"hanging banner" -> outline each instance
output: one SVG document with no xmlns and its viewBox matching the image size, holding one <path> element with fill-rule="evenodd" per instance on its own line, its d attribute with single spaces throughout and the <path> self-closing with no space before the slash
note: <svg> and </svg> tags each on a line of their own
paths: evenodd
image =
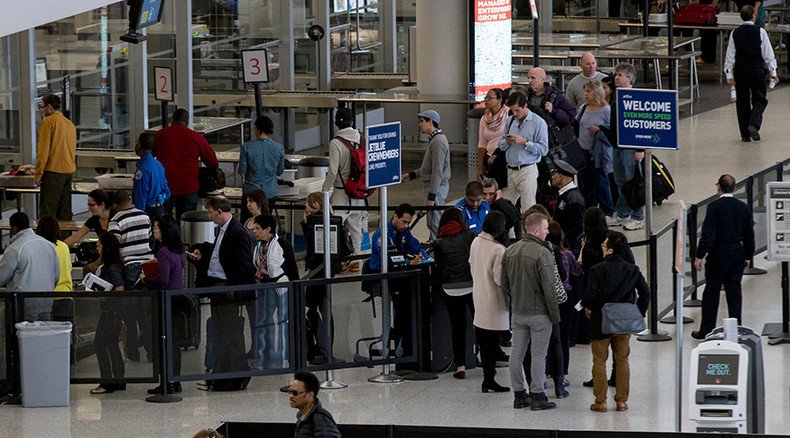
<svg viewBox="0 0 790 438">
<path fill-rule="evenodd" d="M 472 50 L 470 50 L 474 57 L 471 65 L 474 97 L 476 101 L 482 101 L 489 90 L 493 88 L 500 88 L 504 89 L 510 87 L 512 79 L 512 39 L 511 27 L 512 9 L 511 0 L 474 0 L 473 11 L 474 23 L 473 27 Z"/>
</svg>

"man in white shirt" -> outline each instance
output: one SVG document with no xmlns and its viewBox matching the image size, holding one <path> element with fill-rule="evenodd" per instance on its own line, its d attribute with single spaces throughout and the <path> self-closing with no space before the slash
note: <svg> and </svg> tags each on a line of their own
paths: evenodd
<svg viewBox="0 0 790 438">
<path fill-rule="evenodd" d="M 606 77 L 606 74 L 596 71 L 597 67 L 597 61 L 592 53 L 588 52 L 580 57 L 579 65 L 582 71 L 569 82 L 565 92 L 567 99 L 578 109 L 585 103 L 584 92 L 583 88 L 586 83 L 593 80 L 601 80 Z"/>
<path fill-rule="evenodd" d="M 744 23 L 732 32 L 728 44 L 724 66 L 728 85 L 735 85 L 736 95 L 736 108 L 741 141 L 745 142 L 760 141 L 759 131 L 761 127 L 763 113 L 768 103 L 767 98 L 766 70 L 774 84 L 778 82 L 777 69 L 777 64 L 767 31 L 754 25 L 754 8 L 748 4 L 741 8 L 740 15 Z"/>
</svg>

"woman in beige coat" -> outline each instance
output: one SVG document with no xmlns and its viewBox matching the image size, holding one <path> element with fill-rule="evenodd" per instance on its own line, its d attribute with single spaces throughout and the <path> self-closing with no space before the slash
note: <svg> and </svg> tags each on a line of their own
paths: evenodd
<svg viewBox="0 0 790 438">
<path fill-rule="evenodd" d="M 499 350 L 499 338 L 502 331 L 509 329 L 509 305 L 500 284 L 502 260 L 505 249 L 504 243 L 507 239 L 506 218 L 501 212 L 492 211 L 485 218 L 481 233 L 472 242 L 469 261 L 473 281 L 472 292 L 475 309 L 473 324 L 476 331 L 476 337 L 480 350 L 484 379 L 482 385 L 482 392 L 509 392 L 510 388 L 499 385 L 494 378 L 496 374 L 496 356 Z"/>
</svg>

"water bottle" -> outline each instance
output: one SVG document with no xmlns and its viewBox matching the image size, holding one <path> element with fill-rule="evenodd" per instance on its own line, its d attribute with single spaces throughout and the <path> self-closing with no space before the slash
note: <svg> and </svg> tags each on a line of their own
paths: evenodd
<svg viewBox="0 0 790 438">
<path fill-rule="evenodd" d="M 777 83 L 777 80 L 773 77 L 772 76 L 769 80 L 768 87 L 770 89 L 774 89 Z"/>
<path fill-rule="evenodd" d="M 735 87 L 733 85 L 730 90 L 730 98 L 732 102 L 735 102 L 737 100 L 737 96 Z"/>
</svg>

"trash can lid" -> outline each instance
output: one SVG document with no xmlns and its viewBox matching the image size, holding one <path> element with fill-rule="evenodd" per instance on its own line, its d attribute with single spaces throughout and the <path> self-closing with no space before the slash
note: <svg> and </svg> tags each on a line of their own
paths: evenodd
<svg viewBox="0 0 790 438">
<path fill-rule="evenodd" d="M 72 322 L 36 321 L 34 322 L 23 322 L 15 324 L 17 331 L 17 336 L 22 337 L 47 336 L 57 334 L 71 333 L 72 329 Z"/>
<path fill-rule="evenodd" d="M 473 108 L 467 112 L 467 118 L 474 119 L 478 119 L 482 118 L 486 110 L 486 108 Z"/>
<path fill-rule="evenodd" d="M 209 218 L 208 211 L 204 210 L 192 210 L 186 212 L 182 214 L 181 219 L 182 222 L 211 222 L 213 221 Z"/>
</svg>

